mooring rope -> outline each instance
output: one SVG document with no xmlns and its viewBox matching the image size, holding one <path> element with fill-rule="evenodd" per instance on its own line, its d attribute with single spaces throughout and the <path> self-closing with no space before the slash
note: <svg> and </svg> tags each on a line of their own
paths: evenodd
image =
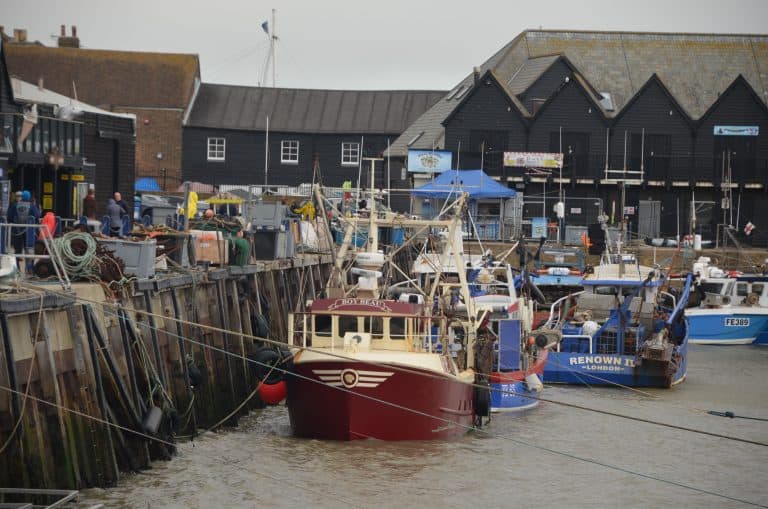
<svg viewBox="0 0 768 509">
<path fill-rule="evenodd" d="M 334 389 L 384 405 L 395 408 L 474 431 L 566 457 L 649 479 L 701 493 L 758 507 L 768 507 L 754 502 L 737 498 L 670 480 L 661 478 L 591 459 L 539 445 L 508 436 L 493 434 L 484 429 L 469 425 L 464 425 L 455 421 L 436 416 L 395 403 L 359 393 L 343 387 L 331 387 Z M 559 401 L 540 398 L 541 401 L 545 401 L 564 406 L 645 423 L 667 427 L 678 430 L 691 432 L 724 439 L 766 447 L 768 443 L 764 443 L 665 423 L 650 420 Z M 285 343 L 265 338 L 260 338 L 240 332 L 227 331 L 216 327 L 193 323 L 172 317 L 167 317 L 135 308 L 135 312 L 177 321 L 213 331 L 237 335 L 270 343 L 286 346 Z M 166 331 L 167 334 L 178 337 L 191 343 L 250 362 L 267 367 L 271 366 L 232 352 Z M 322 381 L 312 378 L 274 366 L 277 371 L 311 382 L 326 385 Z M 118 305 L 105 302 L 89 301 L 101 305 L 106 309 Z M 387 369 L 398 369 L 398 367 L 386 365 Z M 78 296 L 77 298 L 87 302 L 90 300 Z M 54 290 L 46 289 L 45 291 L 56 293 Z M 1 389 L 12 390 L 1 385 Z M 309 348 L 301 348 L 301 350 L 313 350 Z M 350 358 L 336 354 L 337 357 Z M 380 363 L 368 363 L 374 365 L 380 365 Z"/>
<path fill-rule="evenodd" d="M 323 351 L 309 347 L 300 347 L 283 342 L 247 334 L 241 331 L 232 331 L 208 325 L 198 324 L 185 320 L 137 309 L 132 309 L 136 313 L 181 323 L 218 333 L 227 334 L 260 341 L 277 346 L 287 346 L 321 354 L 343 360 L 353 360 L 374 366 L 431 378 L 444 378 L 441 376 L 405 367 L 365 360 L 356 359 L 339 353 Z M 536 399 L 554 404 L 615 417 L 708 436 L 764 447 L 768 447 L 768 442 L 762 442 L 666 423 L 580 405 L 547 398 L 536 397 Z M 200 342 L 177 334 L 173 332 L 162 329 L 166 334 L 214 351 L 266 367 L 270 366 L 243 355 Z M 105 312 L 116 314 L 115 311 L 105 311 L 109 308 L 120 307 L 116 304 L 89 299 L 76 295 L 77 300 L 104 306 Z M 486 386 L 475 384 L 470 385 L 486 390 Z M 59 293 L 51 288 L 43 291 L 54 293 Z M 288 370 L 276 368 L 280 372 L 287 374 Z M 319 380 L 306 378 L 316 383 L 324 383 Z M 370 397 L 352 392 L 363 397 Z M 292 376 L 300 376 L 293 372 Z"/>
<path fill-rule="evenodd" d="M 175 448 L 178 444 L 164 440 L 160 438 L 140 432 L 107 420 L 62 405 L 29 395 L 29 399 L 90 420 L 142 437 L 148 440 L 152 441 Z M 321 496 L 333 498 L 350 506 L 355 507 L 359 507 L 358 505 L 342 498 L 305 487 L 274 476 L 269 475 L 263 472 L 249 470 L 249 472 L 298 489 Z M 6 386 L 0 385 L 0 389 L 9 392 L 17 394 L 24 394 Z M 227 460 L 222 458 L 217 454 L 208 456 L 223 463 L 228 464 Z"/>
</svg>

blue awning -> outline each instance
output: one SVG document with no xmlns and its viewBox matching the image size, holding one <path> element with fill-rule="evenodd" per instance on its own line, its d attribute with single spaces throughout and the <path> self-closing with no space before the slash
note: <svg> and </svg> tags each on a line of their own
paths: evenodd
<svg viewBox="0 0 768 509">
<path fill-rule="evenodd" d="M 136 192 L 155 192 L 162 191 L 162 189 L 158 182 L 154 178 L 150 177 L 143 177 L 136 180 L 134 188 Z"/>
<path fill-rule="evenodd" d="M 501 184 L 490 177 L 481 170 L 449 170 L 442 173 L 432 181 L 412 191 L 412 196 L 426 198 L 446 198 L 452 195 L 457 196 L 461 192 L 467 192 L 470 199 L 512 198 L 516 196 L 516 191 Z"/>
</svg>

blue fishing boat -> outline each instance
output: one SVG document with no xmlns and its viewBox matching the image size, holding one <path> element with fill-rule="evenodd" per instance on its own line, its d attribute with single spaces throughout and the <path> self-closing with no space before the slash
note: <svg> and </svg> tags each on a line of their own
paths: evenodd
<svg viewBox="0 0 768 509">
<path fill-rule="evenodd" d="M 700 304 L 685 311 L 689 322 L 689 343 L 724 345 L 735 344 L 768 343 L 768 276 L 759 274 L 730 273 L 709 265 L 709 258 L 701 257 L 694 266 L 694 270 L 699 276 L 696 287 Z"/>
<path fill-rule="evenodd" d="M 600 265 L 588 271 L 582 281 L 583 291 L 561 298 L 552 305 L 549 319 L 541 330 L 559 330 L 563 340 L 550 352 L 544 375 L 547 383 L 559 383 L 597 385 L 620 385 L 634 387 L 669 387 L 684 380 L 687 370 L 688 329 L 684 311 L 691 289 L 693 276 L 687 276 L 683 291 L 677 294 L 666 290 L 667 278 L 660 270 L 639 265 L 631 254 L 607 254 Z"/>
</svg>

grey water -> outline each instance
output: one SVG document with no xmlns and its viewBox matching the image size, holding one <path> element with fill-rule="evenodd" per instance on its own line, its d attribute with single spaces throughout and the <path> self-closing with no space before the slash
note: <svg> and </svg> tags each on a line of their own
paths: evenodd
<svg viewBox="0 0 768 509">
<path fill-rule="evenodd" d="M 768 346 L 727 346 L 692 345 L 689 350 L 688 379 L 672 389 L 645 389 L 640 392 L 614 388 L 546 386 L 543 396 L 550 400 L 523 414 L 495 414 L 489 426 L 449 441 L 399 442 L 366 441 L 332 442 L 292 438 L 285 406 L 270 407 L 242 418 L 238 428 L 204 435 L 193 443 L 181 443 L 172 461 L 155 463 L 150 471 L 125 475 L 116 488 L 83 490 L 80 503 L 120 508 L 298 507 L 345 508 L 584 507 L 731 507 L 768 506 L 768 448 L 561 405 L 556 401 L 768 444 L 768 421 L 711 416 L 707 410 L 730 411 L 737 415 L 768 419 Z"/>
</svg>

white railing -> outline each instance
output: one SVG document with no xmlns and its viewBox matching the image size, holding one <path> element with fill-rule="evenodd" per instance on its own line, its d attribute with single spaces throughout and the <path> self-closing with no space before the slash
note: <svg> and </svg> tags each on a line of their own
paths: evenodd
<svg viewBox="0 0 768 509">
<path fill-rule="evenodd" d="M 592 342 L 593 337 L 588 335 L 580 334 L 582 335 L 563 335 L 561 341 L 557 345 L 556 351 L 560 353 L 561 344 L 567 339 L 585 339 L 588 341 L 589 349 L 588 354 L 593 354 L 593 340 Z"/>
</svg>

